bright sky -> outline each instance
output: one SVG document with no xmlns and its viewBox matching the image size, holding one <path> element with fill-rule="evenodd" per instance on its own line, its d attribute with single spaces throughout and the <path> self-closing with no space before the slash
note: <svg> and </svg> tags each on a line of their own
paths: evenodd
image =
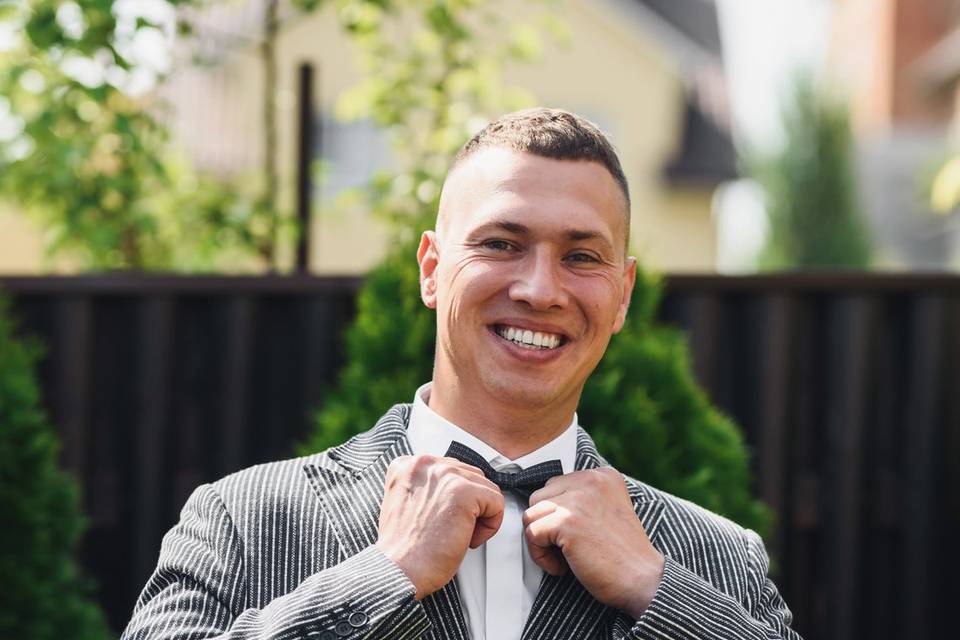
<svg viewBox="0 0 960 640">
<path fill-rule="evenodd" d="M 830 0 L 717 0 L 733 116 L 737 135 L 751 144 L 766 149 L 776 145 L 781 138 L 779 123 L 779 97 L 791 73 L 798 68 L 816 68 L 821 62 L 827 46 L 831 5 Z"/>
</svg>

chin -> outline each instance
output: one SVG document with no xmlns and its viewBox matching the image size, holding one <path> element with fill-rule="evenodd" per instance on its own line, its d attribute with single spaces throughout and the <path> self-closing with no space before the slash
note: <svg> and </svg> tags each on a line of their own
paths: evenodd
<svg viewBox="0 0 960 640">
<path fill-rule="evenodd" d="M 552 405 L 559 401 L 562 395 L 559 390 L 551 385 L 540 383 L 521 374 L 513 376 L 499 376 L 494 380 L 485 380 L 485 385 L 492 397 L 497 398 L 501 403 L 518 405 L 532 410 Z"/>
</svg>

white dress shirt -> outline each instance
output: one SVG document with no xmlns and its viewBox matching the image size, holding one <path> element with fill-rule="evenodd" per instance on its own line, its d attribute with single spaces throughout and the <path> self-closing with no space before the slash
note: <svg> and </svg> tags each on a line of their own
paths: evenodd
<svg viewBox="0 0 960 640">
<path fill-rule="evenodd" d="M 530 558 L 523 532 L 522 515 L 528 505 L 512 492 L 505 492 L 505 516 L 498 532 L 481 547 L 468 550 L 455 578 L 463 611 L 472 640 L 519 640 L 544 573 Z M 564 473 L 573 472 L 576 452 L 577 424 L 576 413 L 567 429 L 556 438 L 542 447 L 515 460 L 510 460 L 482 441 L 438 415 L 428 406 L 431 382 L 418 389 L 415 396 L 407 434 L 414 454 L 443 456 L 452 441 L 456 440 L 477 452 L 497 471 L 517 471 L 548 460 L 559 459 Z"/>
</svg>

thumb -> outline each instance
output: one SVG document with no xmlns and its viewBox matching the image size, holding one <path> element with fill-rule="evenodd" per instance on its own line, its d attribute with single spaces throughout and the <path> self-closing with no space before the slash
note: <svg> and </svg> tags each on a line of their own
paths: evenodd
<svg viewBox="0 0 960 640">
<path fill-rule="evenodd" d="M 485 501 L 481 504 L 482 511 L 476 520 L 470 543 L 470 548 L 478 548 L 494 536 L 499 529 L 502 523 L 504 514 L 504 505 L 502 495 L 496 494 L 496 499 L 492 499 Z"/>
<path fill-rule="evenodd" d="M 569 566 L 560 548 L 553 545 L 542 546 L 532 541 L 528 537 L 527 541 L 528 549 L 532 560 L 547 573 L 554 576 L 560 576 L 565 574 L 569 570 Z"/>
</svg>

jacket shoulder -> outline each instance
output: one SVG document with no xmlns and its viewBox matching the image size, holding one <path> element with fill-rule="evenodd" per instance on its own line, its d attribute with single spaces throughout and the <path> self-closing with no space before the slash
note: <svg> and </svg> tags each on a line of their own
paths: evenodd
<svg viewBox="0 0 960 640">
<path fill-rule="evenodd" d="M 726 517 L 711 511 L 693 502 L 648 485 L 630 477 L 626 477 L 628 491 L 633 495 L 642 495 L 644 499 L 660 502 L 661 512 L 657 535 L 661 550 L 689 568 L 703 575 L 705 571 L 704 563 L 710 564 L 721 559 L 723 564 L 732 564 L 744 567 L 752 562 L 751 555 L 759 550 L 764 554 L 763 543 L 758 534 Z"/>
<path fill-rule="evenodd" d="M 709 530 L 711 533 L 741 537 L 749 530 L 726 517 L 711 511 L 693 502 L 649 485 L 629 476 L 624 476 L 630 496 L 642 496 L 648 500 L 657 500 L 663 504 L 665 517 L 669 517 L 670 521 L 681 524 L 686 523 L 690 526 Z"/>
<path fill-rule="evenodd" d="M 279 508 L 293 500 L 302 501 L 311 492 L 305 467 L 312 466 L 335 468 L 336 464 L 329 459 L 328 451 L 315 454 L 258 464 L 239 470 L 210 483 L 209 487 L 213 490 L 222 502 L 228 514 L 235 517 L 240 514 L 261 510 L 265 508 Z"/>
</svg>

